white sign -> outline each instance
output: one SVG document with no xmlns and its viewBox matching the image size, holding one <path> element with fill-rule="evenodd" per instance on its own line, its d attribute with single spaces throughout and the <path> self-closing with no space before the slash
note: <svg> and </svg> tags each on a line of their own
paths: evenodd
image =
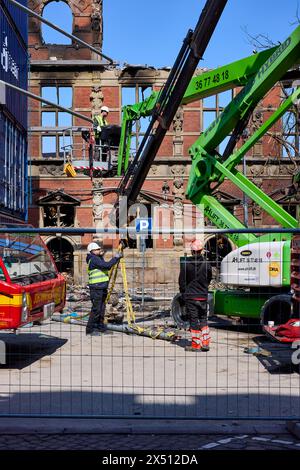
<svg viewBox="0 0 300 470">
<path fill-rule="evenodd" d="M 221 267 L 221 282 L 227 285 L 254 286 L 266 286 L 281 287 L 283 283 L 283 270 L 284 266 L 283 251 L 283 247 L 286 242 L 259 242 L 259 238 L 256 243 L 247 244 L 231 252 L 222 260 Z"/>
<path fill-rule="evenodd" d="M 5 36 L 2 45 L 1 53 L 0 58 L 0 62 L 3 69 L 6 73 L 10 72 L 16 79 L 17 80 L 19 80 L 19 68 L 15 61 L 11 55 L 8 48 L 8 41 L 7 36 Z"/>
</svg>

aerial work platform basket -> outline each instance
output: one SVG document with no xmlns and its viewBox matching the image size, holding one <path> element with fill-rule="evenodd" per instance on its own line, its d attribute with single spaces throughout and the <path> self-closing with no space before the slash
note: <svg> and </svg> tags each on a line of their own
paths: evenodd
<svg viewBox="0 0 300 470">
<path fill-rule="evenodd" d="M 117 172 L 118 154 L 118 147 L 120 139 L 120 126 L 112 125 L 104 127 L 101 132 L 100 139 L 96 144 L 94 138 L 92 129 L 85 128 L 81 128 L 81 137 L 74 135 L 74 129 L 67 129 L 64 134 L 66 145 L 62 146 L 64 157 L 64 173 L 69 177 L 74 177 L 81 172 L 90 174 L 95 171 L 104 175 L 107 174 L 112 175 Z"/>
</svg>

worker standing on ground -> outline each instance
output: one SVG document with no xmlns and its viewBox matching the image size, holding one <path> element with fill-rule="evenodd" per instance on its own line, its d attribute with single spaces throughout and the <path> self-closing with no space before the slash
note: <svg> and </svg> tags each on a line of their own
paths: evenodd
<svg viewBox="0 0 300 470">
<path fill-rule="evenodd" d="M 114 265 L 123 257 L 123 252 L 120 252 L 109 261 L 105 261 L 103 257 L 104 255 L 104 248 L 97 243 L 93 242 L 87 246 L 88 252 L 86 260 L 88 267 L 88 281 L 90 292 L 92 307 L 88 322 L 86 328 L 86 335 L 98 336 L 108 331 L 104 323 L 105 309 L 105 304 L 109 281 L 109 270 Z"/>
<path fill-rule="evenodd" d="M 212 270 L 210 264 L 202 257 L 203 244 L 198 240 L 194 240 L 191 245 L 192 256 L 181 259 L 179 281 L 179 285 L 182 296 L 185 303 L 187 315 L 190 321 L 190 328 L 192 341 L 190 346 L 186 346 L 185 350 L 197 352 L 204 351 L 209 351 L 210 339 L 209 328 L 207 322 L 207 307 L 208 289 L 212 276 Z"/>
<path fill-rule="evenodd" d="M 107 117 L 108 117 L 109 112 L 109 108 L 106 106 L 102 106 L 100 110 L 100 114 L 94 116 L 93 126 L 95 137 L 95 142 L 98 147 L 100 145 L 98 153 L 97 151 L 95 157 L 100 160 L 100 153 L 102 157 L 101 159 L 102 161 L 106 161 L 107 157 L 107 148 L 103 143 L 101 140 L 101 132 L 103 128 L 104 127 L 108 125 Z"/>
</svg>

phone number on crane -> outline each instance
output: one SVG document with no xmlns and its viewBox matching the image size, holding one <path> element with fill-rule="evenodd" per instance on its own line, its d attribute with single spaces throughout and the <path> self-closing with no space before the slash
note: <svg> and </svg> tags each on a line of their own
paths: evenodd
<svg viewBox="0 0 300 470">
<path fill-rule="evenodd" d="M 220 73 L 216 73 L 212 75 L 208 75 L 207 77 L 201 78 L 195 82 L 195 88 L 196 90 L 200 90 L 209 87 L 212 83 L 216 84 L 229 79 L 229 70 L 225 70 Z"/>
</svg>

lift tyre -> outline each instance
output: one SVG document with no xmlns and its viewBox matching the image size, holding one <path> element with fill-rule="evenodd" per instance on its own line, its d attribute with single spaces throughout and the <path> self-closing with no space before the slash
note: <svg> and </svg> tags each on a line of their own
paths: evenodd
<svg viewBox="0 0 300 470">
<path fill-rule="evenodd" d="M 285 323 L 291 318 L 292 312 L 292 296 L 289 294 L 279 294 L 281 295 L 276 295 L 267 300 L 263 306 L 261 310 L 261 324 L 267 326 L 269 321 L 274 321 L 274 325 L 280 325 Z"/>
<path fill-rule="evenodd" d="M 177 294 L 176 294 L 172 301 L 171 308 L 171 315 L 175 323 L 178 328 L 186 329 L 190 328 L 190 323 L 186 315 L 186 310 L 180 293 L 179 293 Z"/>
</svg>

